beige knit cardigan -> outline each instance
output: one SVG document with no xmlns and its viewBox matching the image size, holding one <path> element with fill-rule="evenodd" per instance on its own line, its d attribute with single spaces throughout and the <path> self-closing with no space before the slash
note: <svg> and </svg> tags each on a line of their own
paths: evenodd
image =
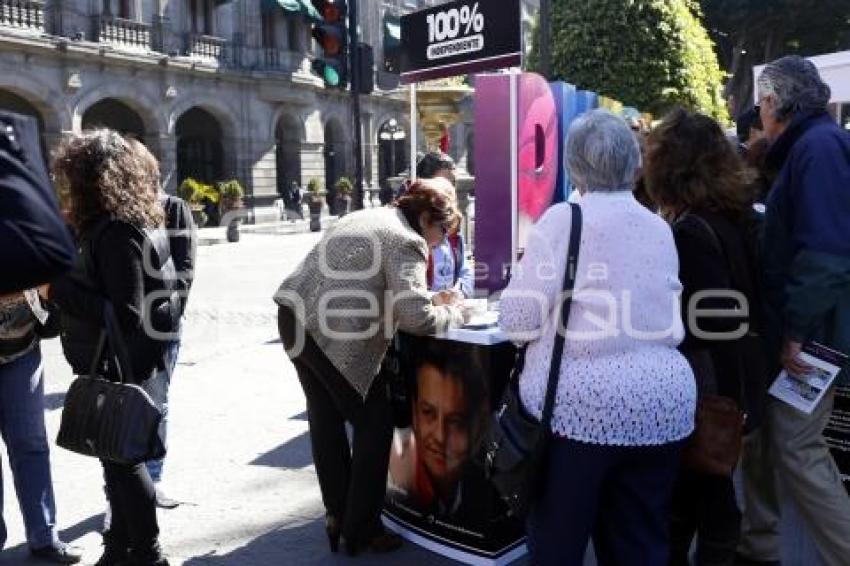
<svg viewBox="0 0 850 566">
<path fill-rule="evenodd" d="M 458 307 L 433 306 L 426 282 L 428 244 L 409 224 L 400 210 L 393 207 L 384 207 L 352 213 L 339 220 L 310 252 L 294 273 L 284 280 L 275 296 L 276 302 L 292 309 L 309 334 L 333 364 L 358 392 L 365 398 L 396 328 L 415 335 L 437 334 L 463 322 L 462 313 Z"/>
</svg>

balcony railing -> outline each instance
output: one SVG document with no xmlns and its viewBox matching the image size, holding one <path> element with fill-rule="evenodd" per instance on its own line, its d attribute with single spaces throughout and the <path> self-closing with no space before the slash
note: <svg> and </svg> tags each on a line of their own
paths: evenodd
<svg viewBox="0 0 850 566">
<path fill-rule="evenodd" d="M 38 31 L 40 32 L 44 31 L 44 3 L 32 0 L 0 0 L 0 26 L 4 26 L 26 30 Z"/>
<path fill-rule="evenodd" d="M 94 41 L 111 45 L 124 49 L 137 50 L 151 50 L 152 25 L 124 19 L 104 14 L 93 16 Z"/>
<path fill-rule="evenodd" d="M 222 63 L 227 60 L 227 40 L 217 37 L 191 33 L 187 34 L 186 45 L 186 55 L 196 58 L 215 61 Z"/>
<path fill-rule="evenodd" d="M 275 48 L 265 48 L 264 53 L 264 58 L 265 68 L 269 70 L 284 72 L 296 72 L 303 66 L 305 58 L 304 54 L 298 52 L 286 50 L 282 50 Z"/>
</svg>

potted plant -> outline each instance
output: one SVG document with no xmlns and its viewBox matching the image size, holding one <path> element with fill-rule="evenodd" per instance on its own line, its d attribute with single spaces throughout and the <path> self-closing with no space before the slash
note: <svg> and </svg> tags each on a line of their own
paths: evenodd
<svg viewBox="0 0 850 566">
<path fill-rule="evenodd" d="M 340 177 L 337 181 L 334 186 L 336 190 L 336 209 L 339 217 L 345 216 L 350 210 L 352 200 L 352 196 L 354 187 L 350 179 L 346 177 Z"/>
<path fill-rule="evenodd" d="M 316 232 L 321 230 L 321 225 L 320 220 L 322 208 L 322 200 L 324 196 L 321 181 L 315 177 L 309 180 L 307 187 L 307 192 L 305 196 L 308 206 L 310 214 L 310 230 Z"/>
<path fill-rule="evenodd" d="M 188 203 L 192 211 L 193 221 L 198 228 L 206 226 L 210 219 L 207 210 L 206 202 L 218 202 L 218 194 L 214 187 L 205 184 L 191 177 L 185 179 L 180 185 L 177 190 L 177 195 L 182 199 Z"/>
<path fill-rule="evenodd" d="M 244 190 L 240 183 L 233 178 L 232 180 L 224 181 L 217 183 L 216 188 L 220 195 L 220 206 L 221 216 L 228 220 L 227 231 L 227 240 L 230 242 L 237 242 L 240 238 L 239 229 L 242 219 L 241 215 L 236 212 L 244 207 L 243 196 L 244 198 Z"/>
</svg>

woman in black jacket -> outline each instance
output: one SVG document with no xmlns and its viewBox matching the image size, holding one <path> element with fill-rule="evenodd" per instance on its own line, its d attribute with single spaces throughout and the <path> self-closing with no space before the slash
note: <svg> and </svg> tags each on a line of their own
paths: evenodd
<svg viewBox="0 0 850 566">
<path fill-rule="evenodd" d="M 151 293 L 163 290 L 174 275 L 167 245 L 162 245 L 163 209 L 157 196 L 158 188 L 141 157 L 122 136 L 110 130 L 94 130 L 69 139 L 60 148 L 54 165 L 57 184 L 69 211 L 69 219 L 79 238 L 81 256 L 75 273 L 54 283 L 49 294 L 68 321 L 63 339 L 66 356 L 76 373 L 87 373 L 104 325 L 104 305 L 111 302 L 129 354 L 129 368 L 120 368 L 124 379 L 142 383 L 164 369 L 165 336 L 157 333 L 171 330 L 172 307 L 169 300 L 147 301 Z M 168 565 L 159 547 L 154 488 L 145 465 L 124 465 L 103 461 L 105 481 L 112 512 L 111 528 L 104 534 L 105 552 L 97 564 L 103 566 L 126 564 L 152 566 Z M 105 356 L 101 363 L 110 377 L 118 375 L 113 356 Z"/>
<path fill-rule="evenodd" d="M 753 213 L 754 191 L 748 171 L 717 123 L 707 116 L 676 109 L 649 136 L 645 175 L 650 196 L 671 224 L 680 260 L 680 277 L 683 287 L 682 303 L 686 337 L 680 348 L 691 364 L 697 381 L 699 400 L 707 394 L 730 398 L 755 421 L 760 413 L 757 401 L 762 384 L 757 383 L 758 371 L 753 371 L 753 362 L 758 356 L 759 340 L 752 335 L 759 325 Z M 686 565 L 693 536 L 698 538 L 696 559 L 699 566 L 733 564 L 740 531 L 741 516 L 737 505 L 731 476 L 713 474 L 683 466 L 674 491 L 671 540 L 671 566 Z M 707 316 L 700 318 L 697 309 L 720 309 L 728 313 L 721 317 Z M 701 299 L 703 292 L 719 292 Z"/>
</svg>

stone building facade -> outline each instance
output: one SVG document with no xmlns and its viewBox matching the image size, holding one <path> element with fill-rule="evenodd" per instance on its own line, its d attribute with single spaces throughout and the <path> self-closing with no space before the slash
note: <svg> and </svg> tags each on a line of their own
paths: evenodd
<svg viewBox="0 0 850 566">
<path fill-rule="evenodd" d="M 207 181 L 236 177 L 245 184 L 258 204 L 276 197 L 278 180 L 306 184 L 310 178 L 331 179 L 352 171 L 350 98 L 346 92 L 328 89 L 309 71 L 309 57 L 315 53 L 308 21 L 300 15 L 262 7 L 258 0 L 236 0 L 224 3 L 205 0 L 0 0 L 0 107 L 37 116 L 47 150 L 54 148 L 64 134 L 103 124 L 141 138 L 161 160 L 164 182 L 170 191 L 189 174 Z M 403 92 L 381 92 L 362 98 L 366 177 L 370 185 L 378 183 L 378 137 L 381 125 L 391 122 L 406 128 L 407 103 Z M 403 9 L 388 2 L 364 2 L 364 40 L 374 44 L 380 61 L 382 11 Z"/>
<path fill-rule="evenodd" d="M 235 177 L 245 185 L 253 205 L 264 206 L 277 197 L 278 188 L 295 181 L 303 186 L 314 177 L 327 184 L 353 171 L 351 100 L 347 92 L 323 87 L 322 81 L 310 72 L 310 58 L 319 53 L 310 35 L 310 23 L 303 15 L 286 12 L 271 0 L 0 0 L 0 107 L 37 116 L 47 151 L 54 149 L 63 135 L 101 124 L 138 137 L 160 158 L 164 184 L 170 192 L 188 175 L 208 182 Z M 376 84 L 387 88 L 361 98 L 365 181 L 374 190 L 384 178 L 407 168 L 408 104 L 406 90 L 393 88 L 392 78 L 381 71 L 386 18 L 441 2 L 437 0 L 359 0 L 361 40 L 375 48 Z M 455 126 L 453 156 L 465 164 L 471 143 L 471 112 L 465 112 L 464 122 Z"/>
</svg>

